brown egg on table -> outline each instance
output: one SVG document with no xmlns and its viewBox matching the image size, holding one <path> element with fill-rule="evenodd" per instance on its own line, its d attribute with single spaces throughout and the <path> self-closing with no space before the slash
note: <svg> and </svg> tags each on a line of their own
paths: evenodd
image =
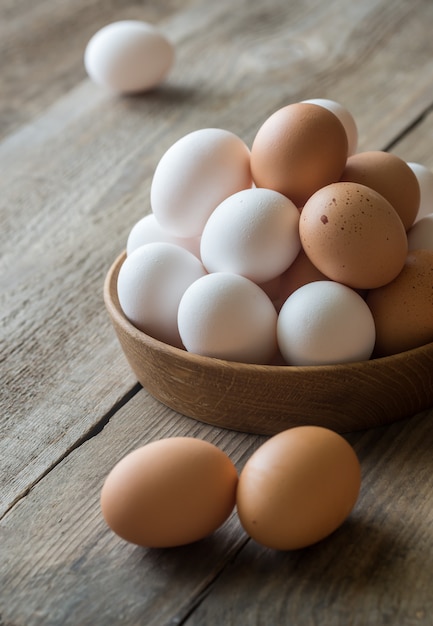
<svg viewBox="0 0 433 626">
<path fill-rule="evenodd" d="M 106 479 L 101 492 L 101 509 L 108 526 L 118 535 L 127 541 L 138 545 L 150 547 L 170 547 L 187 544 L 201 539 L 215 531 L 228 517 L 234 508 L 238 475 L 233 463 L 223 451 L 211 443 L 190 437 L 174 437 L 152 442 L 128 454 L 112 469 Z"/>
<path fill-rule="evenodd" d="M 415 250 L 408 254 L 404 267 L 399 275 L 390 283 L 368 293 L 366 301 L 372 312 L 376 328 L 376 337 L 375 356 L 385 356 L 394 354 L 418 347 L 433 341 L 433 250 Z"/>
<path fill-rule="evenodd" d="M 327 277 L 356 289 L 368 289 L 378 287 L 391 281 L 397 276 L 403 267 L 408 249 L 407 236 L 402 222 L 391 204 L 379 193 L 362 184 L 350 182 L 336 182 L 320 189 L 307 201 L 302 211 L 299 225 L 302 247 L 313 264 Z"/>
<path fill-rule="evenodd" d="M 366 151 L 349 156 L 340 181 L 351 182 L 356 182 L 370 187 L 385 197 L 395 209 L 404 225 L 407 231 L 415 220 L 420 206 L 420 187 L 416 176 L 408 164 L 396 155 L 382 151 Z"/>
<path fill-rule="evenodd" d="M 251 169 L 255 186 L 278 191 L 286 196 L 299 207 L 318 189 L 339 179 L 344 169 L 348 152 L 348 142 L 346 132 L 338 117 L 325 108 L 312 103 L 293 103 L 278 110 L 267 119 L 259 129 L 254 139 L 251 151 Z"/>
<path fill-rule="evenodd" d="M 326 428 L 313 426 L 300 426 L 282 432 L 268 439 L 249 459 L 240 474 L 236 499 L 238 515 L 244 529 L 255 541 L 267 547 L 282 550 L 291 550 L 306 547 L 323 539 L 336 530 L 348 517 L 358 498 L 361 482 L 360 464 L 354 450 L 342 436 Z"/>
</svg>

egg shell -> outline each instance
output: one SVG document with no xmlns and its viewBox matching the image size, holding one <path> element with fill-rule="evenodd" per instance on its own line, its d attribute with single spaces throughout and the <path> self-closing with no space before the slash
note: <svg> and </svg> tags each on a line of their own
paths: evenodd
<svg viewBox="0 0 433 626">
<path fill-rule="evenodd" d="M 314 426 L 300 426 L 282 432 L 270 438 L 251 456 L 240 473 L 236 499 L 237 510 L 242 527 L 255 541 L 267 547 L 282 550 L 291 550 L 306 547 L 323 539 L 336 530 L 350 514 L 358 498 L 361 482 L 361 473 L 359 461 L 353 449 L 342 436 L 328 429 Z"/>
<path fill-rule="evenodd" d="M 407 234 L 408 238 L 408 246 L 410 251 L 418 249 L 424 249 L 433 250 L 433 213 L 432 213 L 417 220 L 409 230 Z"/>
<path fill-rule="evenodd" d="M 389 202 L 376 191 L 359 183 L 347 182 L 338 182 L 322 188 L 309 199 L 302 211 L 300 221 L 300 237 L 303 248 L 312 263 L 327 277 L 356 289 L 366 289 L 378 287 L 392 281 L 398 274 L 404 265 L 408 246 L 406 232 L 401 220 Z"/>
<path fill-rule="evenodd" d="M 327 280 L 327 278 L 310 260 L 302 248 L 293 262 L 281 276 L 279 286 L 281 303 L 284 303 L 289 296 L 300 287 L 311 282 Z"/>
<path fill-rule="evenodd" d="M 420 207 L 420 188 L 417 178 L 406 162 L 394 154 L 381 151 L 360 152 L 348 158 L 345 168 L 341 177 L 341 181 L 360 183 L 373 189 L 386 198 L 400 217 L 407 231 L 413 223 Z"/>
<path fill-rule="evenodd" d="M 270 116 L 259 129 L 254 139 L 251 151 L 251 169 L 255 186 L 273 189 L 285 195 L 294 202 L 297 207 L 301 207 L 312 194 L 323 186 L 339 180 L 346 163 L 348 147 L 346 132 L 336 115 L 325 108 L 309 103 L 294 103 L 280 109 Z"/>
<path fill-rule="evenodd" d="M 266 282 L 278 276 L 293 262 L 301 247 L 299 236 L 299 212 L 296 206 L 285 196 L 273 190 L 253 188 L 233 194 L 218 205 L 209 218 L 202 233 L 200 251 L 202 261 L 208 272 L 231 272 L 239 274 L 257 283 Z"/>
<path fill-rule="evenodd" d="M 84 62 L 87 73 L 95 83 L 120 94 L 132 94 L 152 89 L 164 80 L 172 66 L 174 59 L 174 47 L 158 28 L 148 23 L 136 20 L 123 20 L 106 25 L 94 34 L 86 46 L 84 57 Z"/>
<path fill-rule="evenodd" d="M 390 283 L 380 288 L 372 290 L 368 293 L 366 301 L 373 315 L 376 328 L 376 344 L 374 352 L 376 356 L 385 356 L 394 354 L 418 347 L 433 341 L 433 250 L 414 250 L 408 254 L 405 264 L 400 274 Z"/>
<path fill-rule="evenodd" d="M 126 248 L 127 255 L 131 254 L 135 249 L 148 243 L 163 242 L 172 243 L 184 248 L 195 255 L 198 258 L 200 258 L 200 237 L 188 238 L 181 238 L 173 236 L 161 227 L 152 213 L 145 216 L 135 223 L 128 236 Z"/>
<path fill-rule="evenodd" d="M 130 322 L 139 329 L 157 339 L 174 346 L 182 347 L 177 324 L 177 313 L 180 300 L 187 287 L 197 279 L 205 275 L 206 271 L 200 261 L 193 254 L 181 247 L 167 242 L 155 242 L 141 246 L 127 256 L 119 271 L 117 286 L 119 302 L 123 312 Z"/>
<path fill-rule="evenodd" d="M 151 185 L 151 204 L 154 215 L 163 229 L 178 237 L 196 237 L 201 235 L 206 222 L 213 210 L 227 197 L 243 189 L 251 187 L 252 183 L 250 168 L 250 151 L 244 142 L 235 134 L 227 130 L 215 128 L 207 128 L 194 131 L 184 136 L 174 143 L 163 155 L 156 167 Z"/>
<path fill-rule="evenodd" d="M 417 221 L 433 212 L 433 171 L 429 168 L 422 164 L 413 162 L 407 162 L 408 165 L 414 173 L 418 181 L 420 189 L 420 206 L 415 221 Z"/>
<path fill-rule="evenodd" d="M 111 470 L 104 483 L 101 493 L 101 509 L 106 522 L 113 531 L 128 542 L 147 547 L 171 547 L 195 542 L 211 534 L 228 518 L 234 507 L 238 477 L 236 469 L 229 457 L 219 448 L 208 442 L 190 437 L 174 437 L 152 442 L 129 453 Z"/>
<path fill-rule="evenodd" d="M 280 351 L 287 363 L 293 365 L 321 365 L 369 360 L 375 344 L 375 325 L 370 309 L 360 295 L 347 286 L 331 281 L 315 281 L 301 287 L 291 294 L 280 310 L 277 326 L 277 338 Z"/>
<path fill-rule="evenodd" d="M 246 363 L 269 363 L 276 351 L 276 332 L 277 314 L 275 308 L 267 294 L 257 285 L 245 277 L 233 273 L 218 272 L 209 274 L 195 281 L 185 292 L 180 302 L 178 312 L 178 327 L 185 348 L 189 351 L 201 355 Z"/>
<path fill-rule="evenodd" d="M 356 122 L 351 112 L 339 102 L 333 100 L 321 98 L 304 100 L 303 102 L 314 104 L 324 107 L 336 115 L 345 129 L 348 141 L 348 157 L 356 153 L 358 144 L 358 130 Z"/>
</svg>

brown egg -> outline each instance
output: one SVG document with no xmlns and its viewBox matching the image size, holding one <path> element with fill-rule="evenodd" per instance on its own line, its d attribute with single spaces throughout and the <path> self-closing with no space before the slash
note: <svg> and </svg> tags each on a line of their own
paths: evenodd
<svg viewBox="0 0 433 626">
<path fill-rule="evenodd" d="M 295 260 L 284 273 L 280 276 L 280 300 L 282 304 L 296 289 L 310 282 L 326 280 L 326 276 L 316 268 L 305 253 L 302 248 Z"/>
<path fill-rule="evenodd" d="M 343 283 L 355 289 L 366 289 L 378 287 L 387 283 L 394 279 L 402 269 L 406 258 L 408 245 L 405 229 L 395 210 L 385 198 L 370 188 L 357 183 L 347 182 L 339 182 L 327 186 L 316 192 L 307 202 L 302 211 L 299 225 L 301 242 L 305 252 L 315 266 L 330 279 Z"/>
<path fill-rule="evenodd" d="M 328 429 L 314 426 L 300 426 L 282 432 L 266 441 L 249 459 L 240 474 L 236 499 L 239 518 L 246 532 L 259 543 L 268 547 L 283 550 L 298 549 L 312 544 L 326 537 L 338 528 L 348 516 L 357 501 L 361 482 L 360 464 L 353 449 L 342 436 Z"/>
<path fill-rule="evenodd" d="M 367 296 L 366 301 L 372 312 L 376 328 L 376 337 L 375 356 L 384 356 L 394 354 L 426 344 L 433 341 L 433 250 L 416 250 L 408 254 L 403 270 L 393 281 L 382 287 L 370 291 Z"/>
<path fill-rule="evenodd" d="M 212 533 L 227 519 L 234 507 L 236 489 L 238 478 L 236 469 L 227 455 L 211 443 L 190 437 L 174 437 L 153 442 L 131 452 L 114 467 L 106 479 L 101 492 L 101 506 L 103 515 L 110 528 L 122 538 L 134 544 L 151 547 L 167 547 L 181 545 L 196 541 Z"/>
<path fill-rule="evenodd" d="M 420 188 L 416 176 L 407 163 L 396 155 L 382 151 L 370 151 L 358 153 L 349 157 L 341 177 L 341 181 L 361 183 L 373 189 L 385 197 L 395 209 L 404 224 L 406 231 L 412 225 L 418 212 L 420 201 Z"/>
<path fill-rule="evenodd" d="M 343 126 L 337 117 L 327 109 L 310 103 L 294 103 L 280 109 L 268 118 L 257 132 L 251 151 L 251 169 L 256 186 L 275 190 L 285 195 L 299 207 L 318 189 L 339 179 L 344 169 L 348 150 L 347 136 Z"/>
</svg>

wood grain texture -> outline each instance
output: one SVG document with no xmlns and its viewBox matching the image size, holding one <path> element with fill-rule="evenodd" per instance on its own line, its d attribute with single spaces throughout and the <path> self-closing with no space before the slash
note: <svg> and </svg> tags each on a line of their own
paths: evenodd
<svg viewBox="0 0 433 626">
<path fill-rule="evenodd" d="M 342 102 L 355 116 L 360 130 L 360 149 L 390 149 L 406 159 L 433 167 L 432 135 L 433 5 L 429 0 L 306 1 L 265 0 L 261 2 L 193 0 L 136 1 L 4 0 L 0 6 L 0 172 L 0 357 L 1 361 L 0 464 L 0 625 L 17 626 L 79 624 L 311 624 L 431 624 L 431 543 L 432 409 L 397 424 L 348 435 L 364 464 L 363 494 L 352 520 L 326 543 L 298 554 L 271 553 L 247 541 L 234 516 L 216 536 L 199 544 L 172 551 L 141 551 L 118 540 L 102 525 L 98 499 L 102 478 L 123 453 L 147 441 L 176 433 L 208 438 L 230 453 L 240 467 L 263 438 L 207 426 L 173 412 L 139 389 L 109 323 L 101 295 L 104 278 L 134 223 L 149 211 L 149 187 L 153 171 L 164 150 L 183 134 L 200 127 L 217 126 L 234 131 L 249 143 L 263 120 L 277 108 L 292 101 L 324 96 Z M 90 36 L 105 23 L 125 18 L 147 19 L 159 25 L 176 46 L 176 63 L 166 83 L 154 92 L 132 98 L 115 98 L 89 82 L 83 69 L 83 51 Z"/>
</svg>

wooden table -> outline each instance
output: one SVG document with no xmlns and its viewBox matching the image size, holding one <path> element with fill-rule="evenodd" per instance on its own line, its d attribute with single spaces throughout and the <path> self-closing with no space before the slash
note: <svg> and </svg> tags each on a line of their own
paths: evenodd
<svg viewBox="0 0 433 626">
<path fill-rule="evenodd" d="M 149 210 L 149 189 L 154 168 L 166 148 L 189 131 L 210 125 L 231 130 L 250 143 L 265 117 L 284 104 L 312 97 L 332 98 L 344 104 L 357 120 L 360 136 L 359 149 L 385 149 L 433 168 L 433 3 L 429 0 L 328 0 L 238 0 L 176 0 L 138 3 L 127 0 L 3 0 L 0 9 L 1 99 L 0 105 L 1 247 L 1 382 L 0 626 L 61 625 L 264 625 L 431 625 L 433 621 L 433 409 L 386 427 L 346 435 L 362 461 L 363 481 L 360 498 L 348 521 L 330 538 L 307 549 L 287 553 L 265 549 L 246 537 L 235 514 L 214 535 L 193 545 L 167 550 L 141 549 L 120 540 L 104 525 L 98 499 L 104 478 L 117 461 L 129 451 L 152 440 L 180 434 L 207 439 L 227 451 L 239 469 L 265 438 L 211 427 L 174 413 L 149 396 L 135 381 L 112 330 L 101 298 L 104 275 L 125 244 L 130 227 Z M 160 26 L 176 47 L 177 61 L 166 83 L 158 90 L 138 97 L 116 98 L 90 82 L 83 67 L 83 51 L 90 36 L 106 23 L 127 18 L 147 20 Z"/>
</svg>

